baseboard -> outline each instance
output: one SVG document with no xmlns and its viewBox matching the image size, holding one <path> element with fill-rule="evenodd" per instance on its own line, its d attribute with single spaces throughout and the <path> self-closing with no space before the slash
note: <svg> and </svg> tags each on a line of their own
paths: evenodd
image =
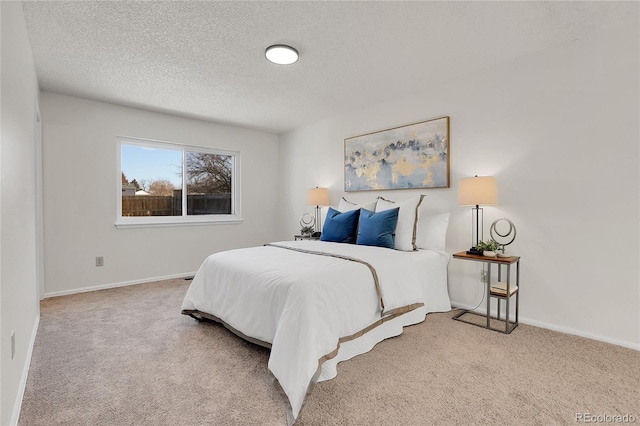
<svg viewBox="0 0 640 426">
<path fill-rule="evenodd" d="M 553 324 L 520 316 L 518 321 L 521 323 L 551 330 L 604 342 L 640 351 L 640 344 L 623 340 L 613 339 L 609 337 L 586 332 L 579 330 Z M 452 306 L 456 308 L 471 309 L 475 307 L 470 305 L 456 303 L 452 302 Z M 486 314 L 486 310 L 479 307 L 474 311 L 482 314 Z M 496 311 L 492 310 L 492 315 L 496 315 Z M 513 314 L 510 319 L 514 320 Z"/>
<path fill-rule="evenodd" d="M 27 354 L 19 387 L 14 406 L 10 423 L 11 426 L 17 425 L 19 420 L 20 412 L 27 381 L 34 345 L 40 319 L 40 315 L 37 315 L 30 340 Z"/>
<path fill-rule="evenodd" d="M 622 340 L 614 339 L 604 336 L 586 332 L 540 321 L 521 317 L 520 322 L 525 324 L 560 332 L 574 335 L 604 342 L 640 351 L 640 344 Z"/>
<path fill-rule="evenodd" d="M 100 285 L 60 291 L 54 292 L 49 292 L 45 293 L 44 298 L 48 298 L 73 294 L 93 291 L 114 288 L 145 283 L 180 278 L 194 276 L 196 272 L 187 272 L 185 273 L 177 274 L 157 277 L 153 277 L 142 279 Z"/>
</svg>

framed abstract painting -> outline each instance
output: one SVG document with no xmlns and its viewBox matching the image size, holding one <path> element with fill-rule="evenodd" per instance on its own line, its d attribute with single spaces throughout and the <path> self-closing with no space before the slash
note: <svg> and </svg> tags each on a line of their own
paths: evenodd
<svg viewBox="0 0 640 426">
<path fill-rule="evenodd" d="M 345 153 L 345 191 L 357 191 L 428 188 L 446 188 L 450 187 L 449 154 L 449 116 L 443 117 L 344 139 Z"/>
</svg>

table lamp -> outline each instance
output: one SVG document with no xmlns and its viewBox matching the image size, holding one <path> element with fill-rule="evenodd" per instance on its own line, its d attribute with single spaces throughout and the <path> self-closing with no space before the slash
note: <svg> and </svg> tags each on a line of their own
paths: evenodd
<svg viewBox="0 0 640 426">
<path fill-rule="evenodd" d="M 307 191 L 307 204 L 315 207 L 315 231 L 319 233 L 321 228 L 321 206 L 328 206 L 329 204 L 328 190 L 325 188 L 320 188 L 316 187 Z"/>
<path fill-rule="evenodd" d="M 473 246 L 467 251 L 467 254 L 477 254 L 482 255 L 481 251 L 477 249 L 478 242 L 483 240 L 483 210 L 479 205 L 493 205 L 497 204 L 497 190 L 495 178 L 490 176 L 476 176 L 474 177 L 460 179 L 458 197 L 459 205 L 463 206 L 468 205 L 474 206 L 472 209 L 472 242 Z M 475 217 L 475 239 L 474 236 L 474 215 Z"/>
</svg>

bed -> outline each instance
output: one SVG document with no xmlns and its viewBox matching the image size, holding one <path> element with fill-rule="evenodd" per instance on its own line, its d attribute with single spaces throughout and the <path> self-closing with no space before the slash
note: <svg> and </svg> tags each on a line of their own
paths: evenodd
<svg viewBox="0 0 640 426">
<path fill-rule="evenodd" d="M 402 333 L 403 327 L 421 322 L 429 312 L 449 311 L 451 307 L 447 289 L 447 267 L 450 257 L 442 250 L 422 250 L 404 251 L 361 245 L 322 241 L 287 241 L 268 244 L 264 246 L 220 252 L 208 257 L 197 272 L 185 296 L 181 313 L 198 318 L 208 318 L 222 323 L 233 332 L 250 341 L 271 348 L 268 368 L 287 400 L 287 419 L 289 424 L 294 423 L 315 383 L 333 378 L 337 373 L 337 363 L 370 350 L 380 341 Z"/>
</svg>

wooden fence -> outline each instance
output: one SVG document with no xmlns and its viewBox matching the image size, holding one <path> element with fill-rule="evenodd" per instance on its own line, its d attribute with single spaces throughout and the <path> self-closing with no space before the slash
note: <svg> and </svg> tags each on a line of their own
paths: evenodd
<svg viewBox="0 0 640 426">
<path fill-rule="evenodd" d="M 223 193 L 221 194 L 207 194 L 187 195 L 187 214 L 190 215 L 217 214 L 231 214 L 231 193 Z"/>
<path fill-rule="evenodd" d="M 175 196 L 122 196 L 122 216 L 182 216 L 182 201 L 180 193 Z M 187 215 L 220 214 L 231 214 L 231 193 L 224 194 L 203 194 L 187 195 Z"/>
</svg>

